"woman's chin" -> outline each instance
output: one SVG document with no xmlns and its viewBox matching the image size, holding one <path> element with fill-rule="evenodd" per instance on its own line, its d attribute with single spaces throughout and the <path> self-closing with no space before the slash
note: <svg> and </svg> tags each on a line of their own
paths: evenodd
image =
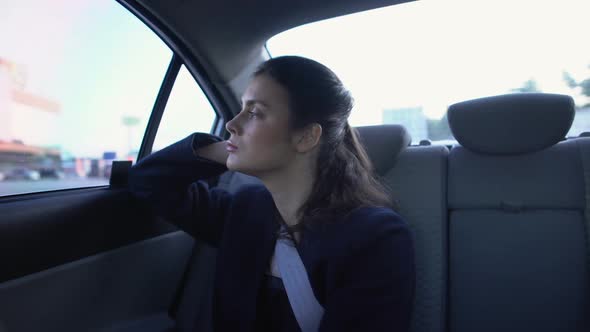
<svg viewBox="0 0 590 332">
<path fill-rule="evenodd" d="M 235 155 L 231 154 L 230 154 L 226 162 L 226 166 L 230 171 L 243 172 L 243 167 L 240 167 L 240 164 Z"/>
<path fill-rule="evenodd" d="M 226 163 L 226 166 L 228 170 L 233 171 L 238 171 L 236 166 L 234 162 L 232 162 L 228 159 Z"/>
</svg>

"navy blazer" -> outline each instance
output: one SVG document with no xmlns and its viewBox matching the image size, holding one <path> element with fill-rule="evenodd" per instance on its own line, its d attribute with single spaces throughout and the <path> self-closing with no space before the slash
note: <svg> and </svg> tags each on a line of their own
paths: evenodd
<svg viewBox="0 0 590 332">
<path fill-rule="evenodd" d="M 145 158 L 131 168 L 128 187 L 136 197 L 148 204 L 154 211 L 193 236 L 218 248 L 213 300 L 213 326 L 216 331 L 254 331 L 257 296 L 273 252 L 279 225 L 275 218 L 276 209 L 272 197 L 265 187 L 258 185 L 247 186 L 233 195 L 218 188 L 209 188 L 203 180 L 220 174 L 226 170 L 225 166 L 194 155 L 194 149 L 220 139 L 214 136 L 203 134 L 194 134 Z M 307 228 L 297 248 L 308 273 L 315 296 L 326 310 L 319 331 L 408 331 L 413 303 L 415 278 L 413 239 L 407 225 L 397 213 L 388 208 L 360 207 L 336 221 L 327 221 L 319 227 Z"/>
</svg>

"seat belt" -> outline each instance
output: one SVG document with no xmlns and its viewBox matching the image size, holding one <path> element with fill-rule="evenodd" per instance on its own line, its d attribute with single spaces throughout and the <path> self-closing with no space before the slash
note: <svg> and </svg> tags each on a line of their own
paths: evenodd
<svg viewBox="0 0 590 332">
<path fill-rule="evenodd" d="M 271 264 L 272 273 L 280 275 L 290 304 L 295 317 L 302 332 L 317 332 L 325 310 L 317 300 L 313 292 L 306 269 L 292 240 L 288 238 L 279 238 L 276 243 L 275 248 L 275 264 Z"/>
</svg>

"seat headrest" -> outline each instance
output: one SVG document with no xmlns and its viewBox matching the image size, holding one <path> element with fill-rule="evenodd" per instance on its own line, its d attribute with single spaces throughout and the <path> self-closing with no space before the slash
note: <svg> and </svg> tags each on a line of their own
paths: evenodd
<svg viewBox="0 0 590 332">
<path fill-rule="evenodd" d="M 456 140 L 464 147 L 475 152 L 486 154 L 505 155 L 523 154 L 539 151 L 554 145 L 565 138 L 573 122 L 575 111 L 574 99 L 566 95 L 537 93 L 519 93 L 482 98 L 462 102 L 451 105 L 448 110 L 448 119 L 450 128 Z"/>
<path fill-rule="evenodd" d="M 374 168 L 378 175 L 384 175 L 388 170 L 394 166 L 398 154 L 406 148 L 411 143 L 411 137 L 405 128 L 400 125 L 376 125 L 374 126 L 366 126 L 354 127 L 358 132 L 360 140 L 367 152 L 368 156 L 372 163 Z"/>
</svg>

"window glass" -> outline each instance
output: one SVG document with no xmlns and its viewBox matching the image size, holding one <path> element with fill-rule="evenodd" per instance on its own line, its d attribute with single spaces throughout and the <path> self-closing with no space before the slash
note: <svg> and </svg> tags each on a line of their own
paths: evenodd
<svg viewBox="0 0 590 332">
<path fill-rule="evenodd" d="M 357 102 L 349 120 L 352 125 L 366 125 L 398 122 L 408 128 L 415 144 L 424 138 L 445 143 L 453 139 L 445 115 L 447 106 L 455 102 L 492 95 L 538 91 L 571 95 L 577 103 L 576 118 L 569 135 L 573 136 L 590 130 L 590 47 L 587 24 L 590 2 L 585 0 L 543 1 L 422 0 L 349 15 L 301 26 L 280 34 L 269 40 L 267 46 L 272 56 L 299 55 L 316 59 L 334 70 L 350 89 Z"/>
<path fill-rule="evenodd" d="M 173 53 L 150 29 L 124 8 L 114 1 L 70 1 L 10 0 L 3 2 L 0 20 L 0 196 L 57 189 L 93 186 L 107 184 L 111 162 L 115 159 L 134 159 L 141 143 L 149 115 Z"/>
<path fill-rule="evenodd" d="M 170 95 L 157 132 L 152 151 L 156 151 L 181 139 L 194 132 L 211 132 L 213 124 L 216 118 L 216 113 L 211 104 L 200 87 L 183 64 L 179 72 Z"/>
</svg>

